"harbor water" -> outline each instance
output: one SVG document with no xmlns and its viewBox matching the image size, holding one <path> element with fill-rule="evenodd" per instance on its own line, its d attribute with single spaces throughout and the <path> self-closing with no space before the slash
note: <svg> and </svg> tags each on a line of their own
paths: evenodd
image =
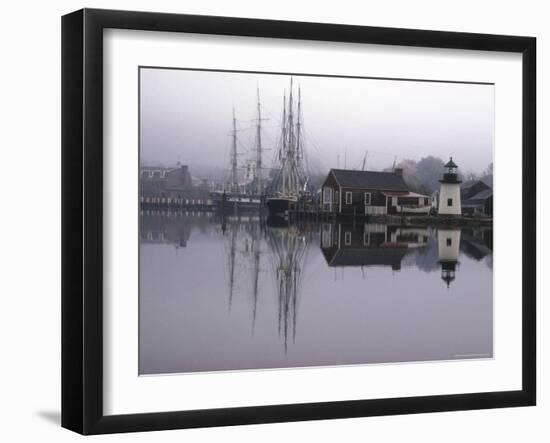
<svg viewBox="0 0 550 443">
<path fill-rule="evenodd" d="M 364 223 L 289 223 L 264 219 L 257 216 L 221 217 L 213 213 L 174 213 L 142 212 L 140 219 L 139 368 L 141 375 L 215 371 L 489 358 L 493 356 L 492 230 L 488 228 L 403 227 Z"/>
</svg>

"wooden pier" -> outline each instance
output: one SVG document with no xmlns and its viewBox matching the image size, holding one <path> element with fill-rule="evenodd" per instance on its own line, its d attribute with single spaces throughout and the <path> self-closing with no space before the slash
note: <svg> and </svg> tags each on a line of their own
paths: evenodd
<svg viewBox="0 0 550 443">
<path fill-rule="evenodd" d="M 453 216 L 445 215 L 409 215 L 393 214 L 371 215 L 351 213 L 346 214 L 323 211 L 320 205 L 314 202 L 298 201 L 295 205 L 290 207 L 285 218 L 292 222 L 299 221 L 331 222 L 336 221 L 347 221 L 384 224 L 398 226 L 488 226 L 492 226 L 493 219 L 489 217 L 468 217 L 460 215 Z M 159 210 L 201 212 L 220 212 L 220 205 L 212 199 L 185 199 L 158 197 L 140 197 L 140 210 Z M 261 208 L 255 211 L 260 213 L 265 211 Z M 229 214 L 234 211 L 224 210 Z M 251 212 L 250 208 L 243 212 Z"/>
<path fill-rule="evenodd" d="M 174 211 L 191 211 L 212 212 L 216 210 L 217 205 L 212 199 L 186 199 L 180 198 L 158 197 L 140 197 L 140 210 L 149 210 L 168 209 Z"/>
</svg>

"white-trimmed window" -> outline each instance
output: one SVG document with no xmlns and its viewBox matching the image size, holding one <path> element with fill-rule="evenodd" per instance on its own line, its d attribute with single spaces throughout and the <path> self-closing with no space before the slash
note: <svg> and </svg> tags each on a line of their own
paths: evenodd
<svg viewBox="0 0 550 443">
<path fill-rule="evenodd" d="M 352 232 L 349 231 L 345 232 L 345 245 L 351 245 L 351 233 Z"/>
<path fill-rule="evenodd" d="M 332 188 L 327 187 L 325 188 L 324 189 L 324 197 L 323 202 L 326 203 L 331 203 L 332 197 Z"/>
<path fill-rule="evenodd" d="M 369 246 L 370 244 L 370 231 L 369 233 L 366 229 L 364 232 L 363 243 L 364 246 Z"/>
<path fill-rule="evenodd" d="M 345 193 L 345 201 L 347 205 L 352 204 L 352 192 L 349 192 L 349 191 Z"/>
<path fill-rule="evenodd" d="M 365 206 L 367 206 L 371 204 L 371 193 L 369 192 L 365 192 L 364 195 L 364 202 Z"/>
</svg>

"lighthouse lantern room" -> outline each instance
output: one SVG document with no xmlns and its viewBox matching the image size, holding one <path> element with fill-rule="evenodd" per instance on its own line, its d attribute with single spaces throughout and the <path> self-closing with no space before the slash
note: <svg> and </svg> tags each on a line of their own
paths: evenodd
<svg viewBox="0 0 550 443">
<path fill-rule="evenodd" d="M 444 165 L 445 171 L 439 181 L 441 185 L 440 188 L 439 198 L 438 213 L 442 215 L 461 215 L 461 206 L 460 185 L 461 181 L 458 176 L 457 171 L 458 166 L 456 165 L 451 157 L 449 161 Z"/>
</svg>

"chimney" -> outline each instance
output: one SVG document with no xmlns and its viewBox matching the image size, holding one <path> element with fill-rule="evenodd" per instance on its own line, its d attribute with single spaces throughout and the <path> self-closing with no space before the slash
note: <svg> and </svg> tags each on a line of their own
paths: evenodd
<svg viewBox="0 0 550 443">
<path fill-rule="evenodd" d="M 403 176 L 403 168 L 394 168 L 394 174 L 401 177 Z"/>
</svg>

